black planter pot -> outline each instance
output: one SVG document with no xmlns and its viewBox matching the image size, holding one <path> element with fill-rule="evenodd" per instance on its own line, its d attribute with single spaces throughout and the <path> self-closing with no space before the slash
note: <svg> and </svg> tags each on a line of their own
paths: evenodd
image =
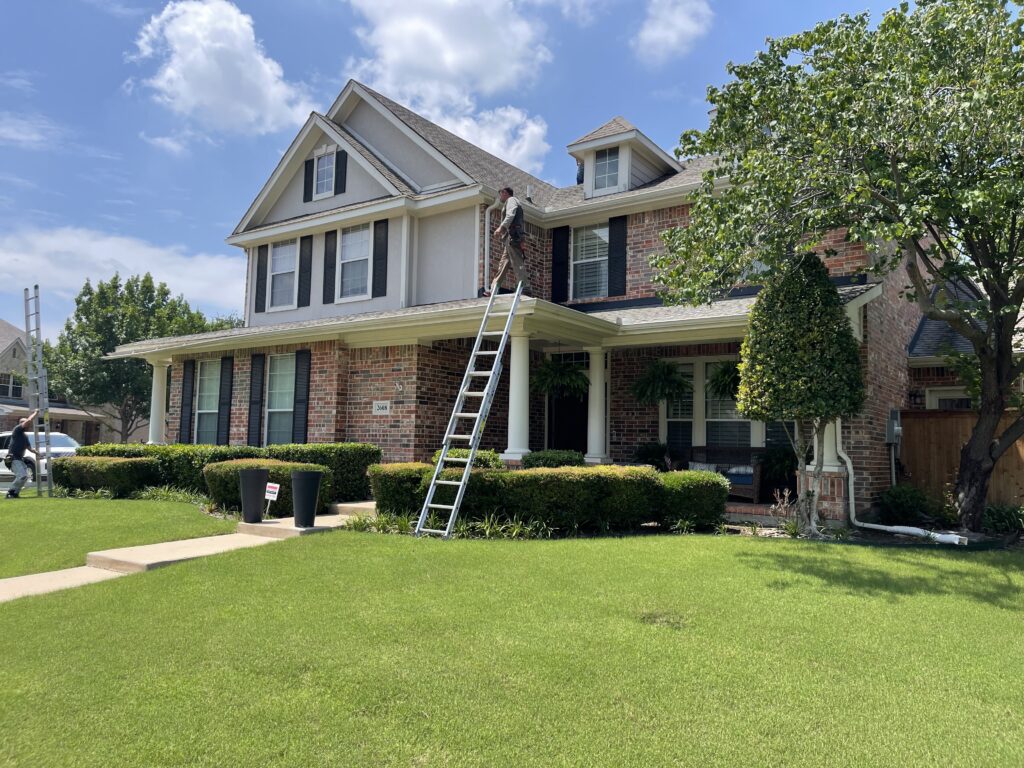
<svg viewBox="0 0 1024 768">
<path fill-rule="evenodd" d="M 296 527 L 314 527 L 320 485 L 323 473 L 319 471 L 301 471 L 295 470 L 291 472 L 294 521 Z"/>
<path fill-rule="evenodd" d="M 239 469 L 242 514 L 244 523 L 262 523 L 266 491 L 269 474 L 268 469 Z"/>
</svg>

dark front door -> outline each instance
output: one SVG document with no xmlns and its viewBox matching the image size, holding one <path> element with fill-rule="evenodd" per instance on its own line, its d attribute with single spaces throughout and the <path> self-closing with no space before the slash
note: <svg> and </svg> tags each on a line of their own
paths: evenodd
<svg viewBox="0 0 1024 768">
<path fill-rule="evenodd" d="M 550 395 L 548 405 L 548 447 L 552 449 L 573 450 L 586 454 L 587 444 L 588 400 L 586 396 L 581 399 Z"/>
</svg>

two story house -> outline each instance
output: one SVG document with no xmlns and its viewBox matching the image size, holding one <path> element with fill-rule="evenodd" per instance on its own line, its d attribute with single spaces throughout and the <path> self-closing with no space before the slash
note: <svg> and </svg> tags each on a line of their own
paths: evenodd
<svg viewBox="0 0 1024 768">
<path fill-rule="evenodd" d="M 589 462 L 630 461 L 641 443 L 667 442 L 679 456 L 696 446 L 758 449 L 786 442 L 780 426 L 744 420 L 731 400 L 713 396 L 704 385 L 723 362 L 736 359 L 755 293 L 735 294 L 706 306 L 662 306 L 648 259 L 663 247 L 659 232 L 688 222 L 688 202 L 708 161 L 679 161 L 619 116 L 567 146 L 579 183 L 560 189 L 499 159 L 358 82 L 350 81 L 326 114 L 312 113 L 227 241 L 248 254 L 244 328 L 140 342 L 119 347 L 113 356 L 146 358 L 154 367 L 152 424 L 164 424 L 166 400 L 173 441 L 257 445 L 286 442 L 367 441 L 381 446 L 386 461 L 426 460 L 439 447 L 486 300 L 480 297 L 500 259 L 500 244 L 492 234 L 501 214 L 496 191 L 510 185 L 524 204 L 527 229 L 525 251 L 535 296 L 524 298 L 515 317 L 502 381 L 483 440 L 511 462 L 545 446 L 583 450 Z M 884 440 L 889 410 L 905 406 L 908 388 L 907 347 L 920 315 L 899 296 L 900 280 L 867 281 L 867 252 L 834 232 L 825 259 L 862 345 L 869 396 L 863 413 L 830 434 L 824 457 L 830 477 L 825 506 L 840 520 L 852 481 L 857 500 L 866 504 L 888 484 L 890 460 Z M 688 398 L 653 406 L 638 404 L 630 388 L 650 360 L 674 360 L 694 385 Z M 530 371 L 544 356 L 579 362 L 589 375 L 590 391 L 584 400 L 546 397 L 530 390 Z M 165 389 L 167 366 L 172 370 L 169 398 Z"/>
</svg>

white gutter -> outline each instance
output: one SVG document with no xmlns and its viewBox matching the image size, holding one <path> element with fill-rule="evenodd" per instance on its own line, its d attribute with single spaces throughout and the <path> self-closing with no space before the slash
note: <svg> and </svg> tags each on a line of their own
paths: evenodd
<svg viewBox="0 0 1024 768">
<path fill-rule="evenodd" d="M 862 528 L 925 538 L 938 543 L 960 545 L 968 545 L 968 539 L 955 533 L 938 533 L 920 528 L 908 526 L 888 526 L 862 522 L 857 519 L 854 492 L 854 471 L 852 461 L 843 449 L 842 440 L 842 426 L 841 419 L 837 419 L 836 426 L 836 441 L 837 455 L 846 465 L 848 477 L 848 497 L 850 522 L 855 526 Z"/>
<path fill-rule="evenodd" d="M 496 197 L 494 203 L 485 209 L 483 233 L 484 239 L 484 266 L 484 288 L 488 289 L 490 285 L 490 266 L 491 260 L 490 256 L 491 246 L 491 235 L 489 227 L 490 219 L 490 213 L 501 205 L 500 197 Z"/>
</svg>

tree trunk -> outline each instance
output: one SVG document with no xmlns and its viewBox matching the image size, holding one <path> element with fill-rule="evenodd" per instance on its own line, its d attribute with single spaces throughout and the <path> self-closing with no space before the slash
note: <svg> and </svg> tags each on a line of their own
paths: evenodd
<svg viewBox="0 0 1024 768">
<path fill-rule="evenodd" d="M 1001 416 L 1001 411 L 993 413 L 990 409 L 984 407 L 967 443 L 962 447 L 955 492 L 956 504 L 962 531 L 980 531 L 990 482 L 995 463 L 991 455 L 991 450 Z"/>
</svg>

